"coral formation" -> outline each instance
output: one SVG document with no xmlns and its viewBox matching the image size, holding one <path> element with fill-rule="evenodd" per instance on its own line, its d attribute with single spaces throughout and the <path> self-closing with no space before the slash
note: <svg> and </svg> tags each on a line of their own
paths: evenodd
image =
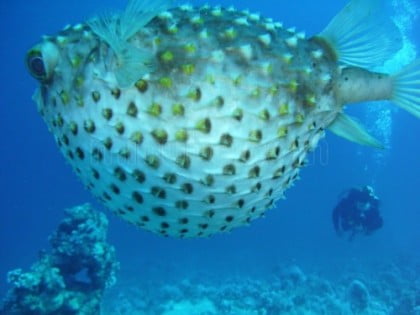
<svg viewBox="0 0 420 315">
<path fill-rule="evenodd" d="M 348 295 L 351 308 L 353 311 L 358 312 L 365 310 L 368 306 L 369 302 L 369 293 L 364 283 L 358 280 L 353 280 L 349 287 Z"/>
<path fill-rule="evenodd" d="M 365 267 L 359 271 L 354 270 L 355 266 L 343 266 L 344 270 L 330 280 L 317 273 L 304 272 L 298 265 L 283 266 L 264 277 L 251 277 L 247 274 L 226 275 L 221 273 L 211 274 L 189 269 L 184 275 L 179 275 L 179 279 L 171 279 L 164 271 L 160 270 L 162 278 L 149 273 L 146 266 L 141 267 L 142 272 L 136 277 L 133 273 L 128 280 L 120 279 L 118 285 L 107 292 L 102 311 L 102 315 L 159 315 L 163 314 L 172 315 L 184 314 L 205 315 L 261 315 L 284 314 L 294 315 L 307 314 L 377 315 L 388 314 L 396 315 L 403 314 L 420 314 L 419 281 L 419 267 L 406 263 L 392 270 L 388 265 L 382 267 L 376 265 L 374 271 Z M 169 273 L 183 273 L 174 266 Z"/>
<path fill-rule="evenodd" d="M 33 264 L 30 271 L 24 272 L 19 268 L 8 273 L 8 281 L 12 287 L 6 295 L 0 314 L 16 314 L 37 315 L 60 314 L 64 315 L 79 314 L 93 315 L 100 313 L 100 306 L 104 290 L 114 284 L 116 280 L 115 274 L 120 265 L 116 260 L 114 247 L 106 242 L 106 237 L 108 222 L 105 215 L 91 208 L 89 204 L 79 206 L 65 210 L 65 217 L 56 230 L 49 238 L 51 249 L 50 253 L 43 253 L 38 261 Z"/>
</svg>

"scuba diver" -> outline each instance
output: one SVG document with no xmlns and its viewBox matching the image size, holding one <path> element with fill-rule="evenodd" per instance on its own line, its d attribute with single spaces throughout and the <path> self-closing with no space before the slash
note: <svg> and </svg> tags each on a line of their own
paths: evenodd
<svg viewBox="0 0 420 315">
<path fill-rule="evenodd" d="M 366 186 L 361 188 L 353 188 L 348 191 L 333 210 L 332 219 L 336 233 L 340 236 L 345 233 L 349 233 L 349 240 L 352 240 L 358 233 L 366 235 L 370 235 L 376 230 L 380 229 L 383 225 L 383 220 L 379 211 L 379 199 L 374 193 L 373 188 L 369 186 Z"/>
</svg>

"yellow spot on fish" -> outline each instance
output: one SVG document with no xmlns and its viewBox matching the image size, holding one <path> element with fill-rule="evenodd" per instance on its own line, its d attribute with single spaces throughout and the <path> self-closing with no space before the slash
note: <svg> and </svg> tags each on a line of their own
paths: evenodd
<svg viewBox="0 0 420 315">
<path fill-rule="evenodd" d="M 176 24 L 173 24 L 168 27 L 168 32 L 173 35 L 177 34 L 179 30 L 179 29 Z"/>
<path fill-rule="evenodd" d="M 263 110 L 259 113 L 259 117 L 261 120 L 268 121 L 270 118 L 270 114 L 268 110 L 265 109 Z"/>
<path fill-rule="evenodd" d="M 233 28 L 228 28 L 228 29 L 224 31 L 222 35 L 223 35 L 224 38 L 230 40 L 234 40 L 237 36 L 238 35 L 237 31 Z"/>
<path fill-rule="evenodd" d="M 284 103 L 280 105 L 279 110 L 279 112 L 278 110 L 280 116 L 284 116 L 288 114 L 289 114 L 289 105 L 286 103 Z"/>
<path fill-rule="evenodd" d="M 197 51 L 197 47 L 194 44 L 190 43 L 188 45 L 187 43 L 184 47 L 185 52 L 189 54 L 193 54 Z"/>
<path fill-rule="evenodd" d="M 175 116 L 183 116 L 185 112 L 185 109 L 183 105 L 178 103 L 172 106 L 172 114 Z"/>
<path fill-rule="evenodd" d="M 77 76 L 75 80 L 75 86 L 79 88 L 82 86 L 83 86 L 85 79 L 84 81 L 84 77 L 80 76 Z"/>
<path fill-rule="evenodd" d="M 206 118 L 197 122 L 196 127 L 196 129 L 204 133 L 210 133 L 211 129 L 211 123 L 210 119 Z"/>
<path fill-rule="evenodd" d="M 183 73 L 187 75 L 191 75 L 193 74 L 195 70 L 195 66 L 192 64 L 184 64 L 186 65 L 182 65 L 182 69 Z"/>
<path fill-rule="evenodd" d="M 261 96 L 261 89 L 258 87 L 257 87 L 252 90 L 250 96 L 251 94 L 251 97 L 257 98 Z"/>
<path fill-rule="evenodd" d="M 297 92 L 298 86 L 298 82 L 295 80 L 291 80 L 288 85 L 288 88 L 290 92 L 295 93 Z"/>
<path fill-rule="evenodd" d="M 175 139 L 180 142 L 186 142 L 188 139 L 188 134 L 186 130 L 185 129 L 182 129 L 178 130 L 175 134 Z"/>
<path fill-rule="evenodd" d="M 157 103 L 154 103 L 148 108 L 147 113 L 155 117 L 157 117 L 161 115 L 162 111 L 162 107 L 161 105 Z"/>
<path fill-rule="evenodd" d="M 281 126 L 283 127 L 279 127 L 278 130 L 277 135 L 279 138 L 283 138 L 287 136 L 288 132 L 288 128 L 285 126 Z"/>
<path fill-rule="evenodd" d="M 63 90 L 64 91 L 61 91 L 59 95 L 62 103 L 63 105 L 67 105 L 70 101 L 70 97 L 68 93 L 67 92 Z"/>
<path fill-rule="evenodd" d="M 174 59 L 174 54 L 170 51 L 165 51 L 161 56 L 160 58 L 163 62 L 168 63 L 172 62 Z"/>
<path fill-rule="evenodd" d="M 135 144 L 140 145 L 143 141 L 143 134 L 141 132 L 137 131 L 138 132 L 135 132 L 131 135 L 130 140 L 134 142 Z"/>
<path fill-rule="evenodd" d="M 308 95 L 307 97 L 306 95 L 305 103 L 306 105 L 311 106 L 315 106 L 316 104 L 316 96 L 314 95 Z"/>
<path fill-rule="evenodd" d="M 71 62 L 72 67 L 76 68 L 79 67 L 82 61 L 82 58 L 80 56 L 76 56 L 72 58 L 71 58 L 70 62 Z"/>
<path fill-rule="evenodd" d="M 304 115 L 300 113 L 297 113 L 295 116 L 295 122 L 298 124 L 302 124 L 304 121 Z"/>
<path fill-rule="evenodd" d="M 173 82 L 171 78 L 167 77 L 162 77 L 159 81 L 160 85 L 165 88 L 171 88 L 173 86 Z"/>
</svg>

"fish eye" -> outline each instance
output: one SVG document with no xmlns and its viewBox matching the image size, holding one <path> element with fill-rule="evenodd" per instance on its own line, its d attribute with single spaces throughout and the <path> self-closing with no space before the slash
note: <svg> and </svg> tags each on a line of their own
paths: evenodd
<svg viewBox="0 0 420 315">
<path fill-rule="evenodd" d="M 32 76 L 38 80 L 45 80 L 47 76 L 47 74 L 44 62 L 42 55 L 40 51 L 33 50 L 28 53 L 27 60 L 27 65 L 30 72 Z"/>
</svg>

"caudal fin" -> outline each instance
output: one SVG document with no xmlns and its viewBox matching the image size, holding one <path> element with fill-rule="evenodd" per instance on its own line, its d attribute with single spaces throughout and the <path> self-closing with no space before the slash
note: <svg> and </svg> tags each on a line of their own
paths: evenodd
<svg viewBox="0 0 420 315">
<path fill-rule="evenodd" d="M 406 67 L 402 69 L 399 73 L 393 76 L 394 82 L 394 88 L 393 92 L 392 101 L 397 105 L 402 108 L 409 112 L 418 118 L 420 118 L 420 59 L 418 59 Z"/>
<path fill-rule="evenodd" d="M 370 68 L 380 66 L 401 48 L 402 42 L 401 35 L 396 26 L 389 17 L 384 4 L 387 1 L 379 0 L 351 0 L 348 4 L 329 24 L 318 36 L 326 41 L 337 56 L 338 61 L 343 64 L 366 68 Z"/>
</svg>

